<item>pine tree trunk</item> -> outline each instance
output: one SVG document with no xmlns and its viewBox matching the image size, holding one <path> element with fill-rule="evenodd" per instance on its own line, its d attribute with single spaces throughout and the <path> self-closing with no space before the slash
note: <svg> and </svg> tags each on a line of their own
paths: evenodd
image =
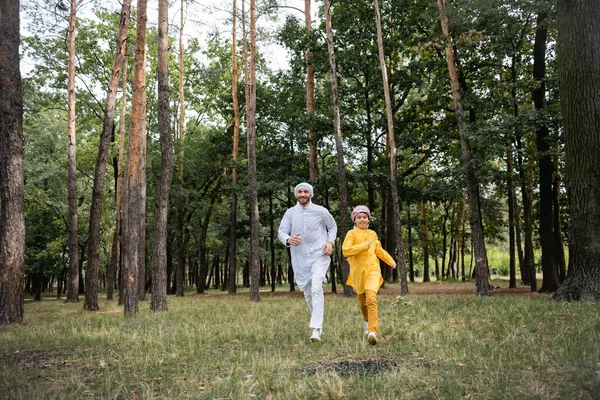
<svg viewBox="0 0 600 400">
<path fill-rule="evenodd" d="M 461 155 L 467 186 L 467 196 L 469 204 L 470 216 L 470 224 L 477 270 L 476 283 L 476 294 L 482 296 L 487 296 L 491 294 L 490 291 L 488 275 L 488 267 L 480 208 L 479 195 L 479 184 L 472 165 L 472 153 L 470 144 L 467 134 L 467 128 L 465 120 L 460 90 L 458 82 L 458 77 L 452 44 L 449 29 L 448 19 L 445 12 L 445 0 L 438 0 L 442 30 L 446 40 L 446 55 L 455 110 L 460 139 Z"/>
<path fill-rule="evenodd" d="M 114 279 L 118 276 L 119 282 L 119 286 L 121 289 L 123 282 L 123 274 L 118 275 L 120 263 L 122 228 L 122 217 L 121 212 L 123 175 L 124 146 L 126 131 L 125 127 L 127 104 L 127 79 L 128 57 L 125 57 L 123 68 L 123 86 L 122 105 L 120 123 L 119 149 L 118 162 L 116 170 L 116 195 L 115 199 L 116 207 L 115 211 L 116 219 L 111 256 L 110 269 L 110 273 L 107 272 L 107 299 L 112 301 L 113 295 Z M 121 294 L 120 290 L 120 304 L 122 304 Z"/>
<path fill-rule="evenodd" d="M 238 78 L 239 80 L 237 53 L 237 7 L 236 0 L 233 0 L 232 22 L 232 92 L 234 112 L 233 140 L 232 159 L 233 164 L 232 171 L 233 192 L 231 197 L 230 214 L 230 237 L 229 276 L 228 289 L 230 294 L 236 294 L 236 289 L 237 250 L 237 194 L 238 176 L 237 167 L 239 144 L 240 116 L 240 110 L 238 96 Z"/>
<path fill-rule="evenodd" d="M 256 0 L 251 0 L 250 17 L 250 75 L 249 96 L 247 128 L 247 142 L 250 195 L 250 208 L 251 230 L 250 238 L 251 268 L 250 300 L 254 302 L 260 301 L 259 291 L 260 279 L 260 252 L 259 233 L 260 225 L 259 216 L 256 159 Z"/>
<path fill-rule="evenodd" d="M 79 264 L 79 258 L 78 254 L 79 248 L 77 226 L 77 189 L 76 166 L 76 150 L 75 99 L 75 48 L 76 26 L 76 0 L 70 0 L 70 7 L 68 46 L 69 57 L 68 66 L 68 137 L 69 141 L 68 146 L 68 207 L 69 253 L 69 281 L 66 303 L 75 303 L 79 302 L 79 283 L 80 277 L 78 268 Z"/>
<path fill-rule="evenodd" d="M 88 248 L 88 264 L 86 276 L 86 292 L 84 304 L 84 309 L 88 311 L 95 311 L 99 309 L 98 300 L 98 279 L 100 256 L 100 227 L 106 177 L 106 169 L 111 136 L 113 132 L 116 98 L 123 61 L 126 51 L 126 43 L 128 31 L 131 5 L 131 0 L 124 0 L 122 7 L 115 54 L 104 107 L 104 117 L 95 169 L 90 214 Z"/>
<path fill-rule="evenodd" d="M 553 292 L 557 290 L 559 285 L 554 245 L 553 226 L 553 181 L 554 167 L 550 152 L 550 140 L 549 129 L 546 124 L 541 124 L 536 131 L 536 140 L 539 164 L 539 231 L 542 256 L 541 260 L 543 277 L 542 286 L 539 292 Z M 533 77 L 537 85 L 532 94 L 535 109 L 538 113 L 545 108 L 545 61 L 547 34 L 547 17 L 545 13 L 539 13 L 538 17 L 534 47 L 534 54 Z"/>
<path fill-rule="evenodd" d="M 145 213 L 146 197 L 145 174 L 146 140 L 146 77 L 145 73 L 146 63 L 146 34 L 147 4 L 146 0 L 138 0 L 137 7 L 137 12 L 135 58 L 130 135 L 129 139 L 125 193 L 123 244 L 123 266 L 126 270 L 127 275 L 124 310 L 126 316 L 136 316 L 138 311 L 139 291 L 138 285 L 144 285 L 139 276 L 141 267 L 145 268 L 144 262 L 145 255 L 140 252 L 140 242 L 145 236 Z"/>
<path fill-rule="evenodd" d="M 348 207 L 347 180 L 341 132 L 341 121 L 339 105 L 339 99 L 336 66 L 331 19 L 331 12 L 329 0 L 324 0 L 326 27 L 327 44 L 330 68 L 332 89 L 333 123 L 335 140 L 338 171 L 338 182 L 340 202 L 340 227 L 338 234 L 340 238 L 345 238 L 348 228 Z M 344 256 L 341 261 L 341 282 L 343 286 L 344 297 L 354 297 L 354 289 L 345 283 L 349 274 L 349 265 L 347 260 Z"/>
<path fill-rule="evenodd" d="M 161 173 L 156 196 L 153 252 L 152 261 L 152 285 L 150 309 L 155 312 L 167 310 L 167 285 L 166 278 L 168 211 L 169 197 L 174 164 L 172 136 L 170 125 L 168 61 L 169 56 L 168 45 L 168 0 L 159 0 L 158 18 L 159 22 L 158 49 L 158 117 L 161 152 Z"/>
<path fill-rule="evenodd" d="M 507 184 L 508 194 L 507 192 L 508 206 L 509 232 L 509 288 L 516 288 L 516 259 L 515 236 L 515 214 L 514 216 L 515 206 L 513 203 L 514 198 L 513 193 L 514 193 L 513 172 L 513 162 L 512 149 L 510 146 L 507 155 L 507 176 L 508 174 Z"/>
<path fill-rule="evenodd" d="M 403 239 L 401 227 L 400 212 L 400 208 L 398 196 L 397 175 L 397 151 L 395 143 L 395 139 L 392 106 L 384 54 L 382 36 L 382 32 L 380 15 L 378 1 L 374 0 L 375 15 L 377 31 L 378 51 L 382 76 L 386 109 L 386 113 L 388 128 L 389 145 L 390 153 L 390 183 L 392 203 L 392 210 L 394 222 L 394 229 L 396 240 L 397 256 L 400 279 L 400 294 L 405 295 L 409 293 L 407 279 L 407 273 Z"/>
<path fill-rule="evenodd" d="M 311 119 L 314 115 L 315 109 L 315 72 L 312 63 L 312 56 L 311 49 L 307 48 L 305 51 L 306 71 L 306 100 L 307 114 Z M 317 136 L 311 125 L 308 132 L 309 150 L 309 171 L 310 181 L 314 183 L 318 176 L 318 149 Z M 305 26 L 309 33 L 312 29 L 311 24 L 311 0 L 305 0 Z M 319 204 L 319 199 L 318 188 L 315 187 L 314 194 L 312 201 Z"/>
<path fill-rule="evenodd" d="M 424 200 L 421 203 L 421 216 L 420 220 L 421 224 L 421 229 L 423 244 L 424 270 L 429 271 L 429 252 L 428 239 L 427 216 L 427 204 Z"/>
<path fill-rule="evenodd" d="M 25 272 L 24 261 L 25 239 L 24 204 L 23 136 L 22 132 L 23 114 L 22 91 L 19 57 L 20 33 L 20 5 L 18 0 L 8 0 L 0 2 L 0 53 L 0 244 L 0 326 L 23 321 Z"/>
<path fill-rule="evenodd" d="M 565 179 L 567 190 L 570 216 L 569 233 L 569 267 L 566 279 L 553 297 L 555 299 L 600 301 L 600 223 L 600 164 L 597 159 L 600 152 L 600 120 L 597 115 L 600 108 L 600 95 L 597 84 L 600 80 L 600 63 L 598 59 L 600 52 L 600 2 L 590 0 L 577 2 L 558 0 L 559 29 L 558 43 L 559 61 L 559 82 L 565 139 Z"/>
</svg>

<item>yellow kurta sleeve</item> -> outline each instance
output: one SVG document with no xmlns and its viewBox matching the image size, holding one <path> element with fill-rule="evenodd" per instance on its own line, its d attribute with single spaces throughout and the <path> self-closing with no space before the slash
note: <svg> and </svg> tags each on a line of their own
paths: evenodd
<svg viewBox="0 0 600 400">
<path fill-rule="evenodd" d="M 354 230 L 350 230 L 347 234 L 342 246 L 343 255 L 346 257 L 350 257 L 366 251 L 368 250 L 368 245 L 366 241 L 359 241 Z"/>
<path fill-rule="evenodd" d="M 387 251 L 382 248 L 380 241 L 377 241 L 376 245 L 375 246 L 375 253 L 377 257 L 385 263 L 390 266 L 392 266 L 396 265 L 396 264 L 393 258 Z"/>
</svg>

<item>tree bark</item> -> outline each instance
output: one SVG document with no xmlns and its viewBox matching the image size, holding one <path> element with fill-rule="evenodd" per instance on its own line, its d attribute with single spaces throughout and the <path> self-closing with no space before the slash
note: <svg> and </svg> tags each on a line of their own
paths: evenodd
<svg viewBox="0 0 600 400">
<path fill-rule="evenodd" d="M 559 286 L 558 273 L 555 256 L 553 229 L 553 181 L 554 167 L 550 153 L 550 138 L 548 125 L 544 123 L 539 126 L 536 131 L 536 141 L 538 154 L 539 174 L 539 231 L 542 256 L 541 260 L 543 277 L 542 286 L 539 292 L 555 292 Z M 538 15 L 534 47 L 534 54 L 533 77 L 537 85 L 532 94 L 535 109 L 537 113 L 545 108 L 545 82 L 547 27 L 547 15 L 541 11 Z"/>
<path fill-rule="evenodd" d="M 425 270 L 429 271 L 429 254 L 428 239 L 427 216 L 427 204 L 424 200 L 421 203 L 421 216 L 420 220 L 421 224 L 421 229 L 423 241 L 423 245 L 424 269 Z"/>
<path fill-rule="evenodd" d="M 159 0 L 158 21 L 158 117 L 161 152 L 161 173 L 156 195 L 154 239 L 152 262 L 152 285 L 150 309 L 156 312 L 167 310 L 167 283 L 166 278 L 168 211 L 170 190 L 173 173 L 174 162 L 172 136 L 170 125 L 168 61 L 169 56 L 168 45 L 168 0 Z"/>
<path fill-rule="evenodd" d="M 341 132 L 341 120 L 339 106 L 339 99 L 335 56 L 333 38 L 330 3 L 329 0 L 324 0 L 324 4 L 326 24 L 326 31 L 328 52 L 331 76 L 332 92 L 333 120 L 333 124 L 335 140 L 338 171 L 338 180 L 340 203 L 340 225 L 339 234 L 340 238 L 345 238 L 348 228 L 348 219 L 347 180 Z M 352 287 L 346 284 L 349 272 L 349 265 L 347 260 L 344 256 L 341 261 L 341 282 L 343 286 L 344 297 L 354 297 L 354 291 Z"/>
<path fill-rule="evenodd" d="M 312 63 L 312 55 L 311 50 L 308 46 L 305 51 L 306 71 L 306 100 L 307 114 L 311 123 L 308 131 L 309 153 L 309 171 L 310 181 L 314 184 L 318 176 L 318 161 L 317 136 L 312 127 L 312 121 L 315 111 L 315 72 Z M 309 33 L 312 29 L 311 24 L 311 0 L 305 0 L 305 26 Z M 319 204 L 318 188 L 315 186 L 313 201 Z"/>
<path fill-rule="evenodd" d="M 0 70 L 0 326 L 22 321 L 24 310 L 24 292 L 25 274 L 24 261 L 25 239 L 24 204 L 23 136 L 22 131 L 23 114 L 22 91 L 19 57 L 20 33 L 20 0 L 7 0 L 0 2 Z"/>
<path fill-rule="evenodd" d="M 258 197 L 256 161 L 256 0 L 251 0 L 250 8 L 250 77 L 247 129 L 247 143 L 250 195 L 250 208 L 251 230 L 250 240 L 251 262 L 251 271 L 250 300 L 254 302 L 260 301 L 259 291 L 260 267 L 260 254 L 259 231 L 260 227 L 258 201 Z"/>
<path fill-rule="evenodd" d="M 116 220 L 111 253 L 111 263 L 110 274 L 107 270 L 107 299 L 112 301 L 113 295 L 113 290 L 115 275 L 119 280 L 119 284 L 120 304 L 122 304 L 121 291 L 124 275 L 122 274 L 116 275 L 120 269 L 121 242 L 122 232 L 122 217 L 121 213 L 123 172 L 124 146 L 126 131 L 125 127 L 127 104 L 127 80 L 128 58 L 125 56 L 123 70 L 123 89 L 121 114 L 120 123 L 119 152 L 116 172 L 117 176 L 116 183 L 116 194 L 115 201 L 116 205 L 115 210 Z"/>
<path fill-rule="evenodd" d="M 562 284 L 566 277 L 566 267 L 561 220 L 560 205 L 560 181 L 558 167 L 558 160 L 554 163 L 556 170 L 554 176 L 553 184 L 554 194 L 553 198 L 554 230 L 553 228 L 554 238 L 555 256 L 558 269 L 559 280 Z"/>
<path fill-rule="evenodd" d="M 139 280 L 139 270 L 144 267 L 145 256 L 140 253 L 140 241 L 144 239 L 145 227 L 146 183 L 145 178 L 146 138 L 146 34 L 147 0 L 137 0 L 137 12 L 135 58 L 130 135 L 129 139 L 125 195 L 123 243 L 123 267 L 126 268 L 127 276 L 124 310 L 126 316 L 136 316 L 138 311 L 139 291 L 138 285 L 145 283 Z"/>
<path fill-rule="evenodd" d="M 116 98 L 123 61 L 126 51 L 126 43 L 129 25 L 131 0 L 124 0 L 122 7 L 115 54 L 104 107 L 104 117 L 95 169 L 90 214 L 88 248 L 88 264 L 86 276 L 86 291 L 84 303 L 84 309 L 88 311 L 95 311 L 99 309 L 98 300 L 98 281 L 100 250 L 100 226 L 106 176 L 106 168 L 111 137 L 114 126 L 114 118 Z"/>
<path fill-rule="evenodd" d="M 578 1 L 558 0 L 559 27 L 558 44 L 559 64 L 559 83 L 565 140 L 565 179 L 567 190 L 570 214 L 569 235 L 569 267 L 566 279 L 553 297 L 553 299 L 600 301 L 600 222 L 600 165 L 597 158 L 600 153 L 600 120 L 597 115 L 600 108 L 600 94 L 597 87 L 600 77 L 600 3 L 592 0 Z"/>
<path fill-rule="evenodd" d="M 491 294 L 488 276 L 488 266 L 481 217 L 479 197 L 479 184 L 472 163 L 472 153 L 470 144 L 467 133 L 467 129 L 464 114 L 453 47 L 449 31 L 448 19 L 445 12 L 445 0 L 438 0 L 442 31 L 446 40 L 446 57 L 455 108 L 455 113 L 460 137 L 461 155 L 467 186 L 467 196 L 469 204 L 470 216 L 470 221 L 477 272 L 476 283 L 476 294 L 482 296 L 488 296 Z"/>
<path fill-rule="evenodd" d="M 515 221 L 518 216 L 515 216 L 514 191 L 513 168 L 512 146 L 509 145 L 509 149 L 507 153 L 507 184 L 508 194 L 507 192 L 508 206 L 509 232 L 509 288 L 516 288 L 516 259 L 515 236 Z"/>
<path fill-rule="evenodd" d="M 79 248 L 77 226 L 77 188 L 76 165 L 76 141 L 75 108 L 76 104 L 75 89 L 75 48 L 76 26 L 76 0 L 70 0 L 70 9 L 68 41 L 68 51 L 69 55 L 68 68 L 68 137 L 69 141 L 68 146 L 68 202 L 69 248 L 69 284 L 67 290 L 67 298 L 65 302 L 70 303 L 79 303 L 79 259 L 78 254 Z"/>
<path fill-rule="evenodd" d="M 407 279 L 407 273 L 403 239 L 401 227 L 399 199 L 398 198 L 397 175 L 397 151 L 395 141 L 394 127 L 392 106 L 383 47 L 381 21 L 378 0 L 374 0 L 374 4 L 377 33 L 378 51 L 382 76 L 386 109 L 386 113 L 388 128 L 389 145 L 390 153 L 390 188 L 392 203 L 392 209 L 397 252 L 397 265 L 399 269 L 400 279 L 400 294 L 405 295 L 409 293 Z"/>
<path fill-rule="evenodd" d="M 237 53 L 237 5 L 236 0 L 233 0 L 232 22 L 232 92 L 234 113 L 233 140 L 232 159 L 233 163 L 232 172 L 232 176 L 233 190 L 231 198 L 230 211 L 230 238 L 229 275 L 228 290 L 229 294 L 236 294 L 236 289 L 237 250 L 237 207 L 238 200 L 237 196 L 238 174 L 237 168 L 239 144 L 240 118 L 240 110 L 238 96 L 238 78 L 239 80 Z"/>
</svg>

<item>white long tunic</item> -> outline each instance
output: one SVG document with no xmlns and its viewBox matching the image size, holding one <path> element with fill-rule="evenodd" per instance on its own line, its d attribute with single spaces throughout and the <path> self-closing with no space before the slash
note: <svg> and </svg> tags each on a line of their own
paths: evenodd
<svg viewBox="0 0 600 400">
<path fill-rule="evenodd" d="M 311 202 L 304 208 L 299 203 L 286 211 L 281 221 L 278 231 L 278 238 L 285 245 L 289 237 L 301 233 L 301 244 L 297 246 L 290 246 L 292 264 L 295 280 L 301 289 L 312 279 L 313 267 L 321 271 L 321 281 L 325 282 L 325 274 L 330 262 L 330 256 L 323 254 L 323 247 L 328 241 L 335 243 L 337 232 L 337 226 L 334 219 L 327 209 Z"/>
</svg>

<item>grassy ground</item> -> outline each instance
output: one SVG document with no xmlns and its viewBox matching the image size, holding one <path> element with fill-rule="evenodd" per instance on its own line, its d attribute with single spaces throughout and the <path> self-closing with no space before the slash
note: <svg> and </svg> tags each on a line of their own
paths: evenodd
<svg viewBox="0 0 600 400">
<path fill-rule="evenodd" d="M 398 285 L 388 285 L 380 294 L 381 341 L 375 346 L 368 345 L 362 334 L 362 323 L 355 300 L 327 292 L 323 342 L 309 342 L 308 312 L 300 292 L 289 293 L 283 286 L 277 293 L 261 292 L 261 303 L 249 303 L 247 292 L 232 296 L 214 291 L 204 295 L 189 293 L 183 298 L 168 297 L 169 312 L 155 314 L 149 311 L 149 302 L 141 303 L 139 317 L 127 319 L 115 302 L 100 301 L 100 312 L 84 312 L 81 304 L 71 305 L 47 297 L 41 302 L 26 301 L 24 323 L 0 328 L 0 398 L 53 399 L 73 398 L 140 399 L 588 399 L 600 399 L 600 304 L 552 302 L 547 296 L 529 293 L 527 288 L 508 290 L 503 282 L 491 298 L 476 298 L 473 283 L 410 284 L 411 294 L 398 299 Z"/>
</svg>

